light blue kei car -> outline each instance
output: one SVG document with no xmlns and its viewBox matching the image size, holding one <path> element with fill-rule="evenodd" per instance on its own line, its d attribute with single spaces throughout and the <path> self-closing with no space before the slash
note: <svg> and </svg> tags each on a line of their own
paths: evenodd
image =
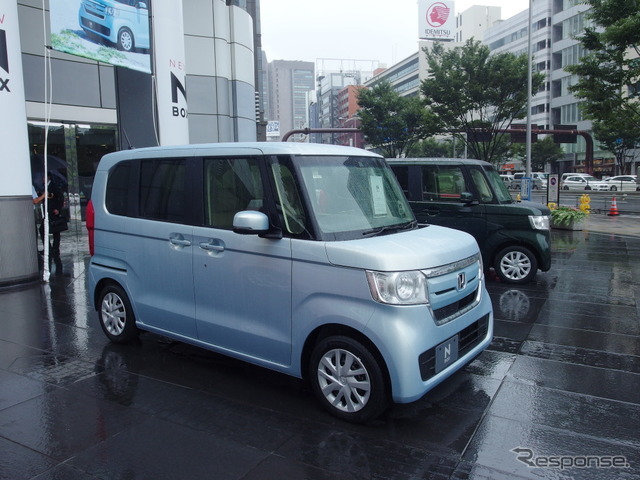
<svg viewBox="0 0 640 480">
<path fill-rule="evenodd" d="M 90 36 L 96 35 L 109 41 L 120 50 L 128 52 L 138 49 L 150 49 L 150 36 L 148 0 L 143 1 L 131 0 L 82 0 L 78 14 L 80 27 Z"/>
<path fill-rule="evenodd" d="M 393 402 L 413 402 L 479 355 L 491 342 L 493 331 L 492 305 L 484 284 L 482 259 L 476 241 L 467 233 L 438 226 L 419 227 L 390 167 L 382 157 L 360 149 L 328 145 L 266 142 L 155 147 L 106 154 L 97 169 L 87 223 L 91 228 L 90 286 L 101 327 L 112 342 L 128 342 L 146 330 L 307 380 L 322 405 L 337 417 L 354 422 L 365 422 L 381 414 Z"/>
</svg>

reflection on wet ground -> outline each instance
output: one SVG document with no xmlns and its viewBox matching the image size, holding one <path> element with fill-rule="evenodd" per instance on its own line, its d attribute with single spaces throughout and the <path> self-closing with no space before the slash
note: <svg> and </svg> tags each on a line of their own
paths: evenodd
<svg viewBox="0 0 640 480">
<path fill-rule="evenodd" d="M 321 411 L 303 382 L 151 334 L 144 334 L 138 344 L 127 346 L 111 345 L 101 331 L 86 292 L 86 239 L 63 242 L 61 273 L 53 272 L 50 283 L 0 290 L 0 479 L 282 479 L 387 479 L 640 478 L 640 261 L 640 238 L 582 232 L 553 231 L 553 270 L 537 276 L 532 284 L 517 287 L 487 280 L 496 318 L 495 339 L 488 352 L 415 404 L 396 406 L 372 425 L 356 426 L 340 422 Z"/>
</svg>

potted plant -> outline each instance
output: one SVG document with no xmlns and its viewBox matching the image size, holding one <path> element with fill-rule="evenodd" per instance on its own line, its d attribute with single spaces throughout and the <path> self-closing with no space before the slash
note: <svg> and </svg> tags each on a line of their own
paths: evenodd
<svg viewBox="0 0 640 480">
<path fill-rule="evenodd" d="M 566 206 L 558 206 L 554 204 L 548 204 L 551 211 L 551 226 L 555 228 L 571 230 L 582 230 L 584 221 L 589 213 L 588 208 L 577 208 Z"/>
</svg>

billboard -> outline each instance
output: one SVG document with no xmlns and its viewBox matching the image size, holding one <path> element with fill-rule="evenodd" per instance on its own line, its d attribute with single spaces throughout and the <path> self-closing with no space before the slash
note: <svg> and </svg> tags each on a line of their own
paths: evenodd
<svg viewBox="0 0 640 480">
<path fill-rule="evenodd" d="M 151 49 L 150 18 L 151 0 L 56 0 L 50 2 L 50 17 L 51 45 L 54 50 L 151 74 Z"/>
<path fill-rule="evenodd" d="M 438 0 L 419 0 L 419 38 L 430 40 L 454 40 L 456 31 L 454 1 Z"/>
</svg>

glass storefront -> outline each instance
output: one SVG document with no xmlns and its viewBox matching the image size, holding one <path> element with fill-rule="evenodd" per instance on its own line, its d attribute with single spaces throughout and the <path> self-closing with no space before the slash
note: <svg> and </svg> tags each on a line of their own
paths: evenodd
<svg viewBox="0 0 640 480">
<path fill-rule="evenodd" d="M 44 154 L 45 136 L 47 145 L 47 169 L 51 172 L 52 180 L 58 182 L 67 193 L 66 206 L 69 210 L 70 228 L 80 228 L 81 221 L 85 220 L 86 205 L 90 197 L 95 173 L 99 161 L 103 155 L 117 150 L 117 134 L 115 125 L 96 125 L 57 123 L 50 124 L 47 134 L 44 122 L 29 121 L 28 125 L 31 159 L 32 181 L 36 190 L 42 187 L 44 175 Z"/>
</svg>

